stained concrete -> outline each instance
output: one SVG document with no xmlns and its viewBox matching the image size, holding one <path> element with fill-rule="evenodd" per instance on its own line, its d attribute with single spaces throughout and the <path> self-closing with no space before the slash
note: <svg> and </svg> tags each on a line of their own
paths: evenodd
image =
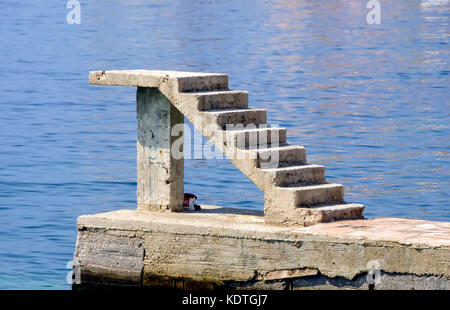
<svg viewBox="0 0 450 310">
<path fill-rule="evenodd" d="M 321 224 L 308 227 L 295 226 L 285 227 L 265 224 L 260 211 L 253 211 L 248 215 L 247 210 L 202 206 L 202 211 L 174 214 L 124 210 L 79 217 L 78 222 L 79 235 L 75 255 L 82 284 L 97 284 L 107 283 L 110 277 L 116 283 L 121 279 L 131 285 L 146 286 L 172 286 L 198 288 L 213 288 L 224 287 L 240 289 L 298 289 L 307 288 L 326 289 L 335 288 L 364 289 L 417 288 L 432 289 L 449 287 L 450 271 L 450 223 L 403 219 L 383 218 L 368 220 L 358 220 Z M 375 270 L 381 273 L 381 281 L 370 287 L 366 275 Z"/>
<path fill-rule="evenodd" d="M 184 125 L 184 117 L 157 88 L 138 87 L 137 92 L 137 119 L 138 123 L 137 146 L 137 194 L 138 210 L 158 210 L 183 211 L 184 184 L 183 181 L 184 171 L 184 157 L 176 158 L 171 154 L 172 147 L 179 137 L 172 136 L 171 132 L 175 125 Z M 180 154 L 183 154 L 182 143 L 179 148 Z"/>
</svg>

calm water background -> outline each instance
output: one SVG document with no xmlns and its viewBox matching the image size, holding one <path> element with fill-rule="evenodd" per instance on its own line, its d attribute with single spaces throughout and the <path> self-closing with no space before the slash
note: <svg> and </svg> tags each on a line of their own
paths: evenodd
<svg viewBox="0 0 450 310">
<path fill-rule="evenodd" d="M 445 221 L 450 221 L 449 191 L 449 1 L 381 0 L 382 25 L 367 25 L 365 0 L 319 1 L 157 1 L 81 1 L 82 25 L 67 25 L 65 1 L 21 1 L 1 0 L 0 9 L 0 288 L 71 288 L 66 282 L 66 263 L 72 259 L 76 237 L 76 219 L 79 215 L 136 207 L 135 154 L 136 129 L 134 88 L 88 86 L 88 71 L 115 69 L 165 69 L 227 73 L 230 77 L 230 88 L 249 90 L 251 107 L 266 108 L 270 122 L 288 127 L 289 142 L 306 146 L 309 162 L 326 164 L 328 180 L 346 184 L 347 200 L 366 204 L 366 217 L 389 216 Z M 256 208 L 263 208 L 263 194 L 226 160 L 189 160 L 185 166 L 185 190 L 198 194 L 201 203 Z"/>
</svg>

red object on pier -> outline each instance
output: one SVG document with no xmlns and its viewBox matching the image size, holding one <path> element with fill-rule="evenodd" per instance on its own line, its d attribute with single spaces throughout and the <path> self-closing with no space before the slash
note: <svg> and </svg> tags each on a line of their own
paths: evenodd
<svg viewBox="0 0 450 310">
<path fill-rule="evenodd" d="M 197 196 L 193 194 L 189 193 L 185 193 L 184 195 L 184 199 L 183 206 L 186 211 L 194 211 L 195 209 L 195 204 L 197 200 Z"/>
</svg>

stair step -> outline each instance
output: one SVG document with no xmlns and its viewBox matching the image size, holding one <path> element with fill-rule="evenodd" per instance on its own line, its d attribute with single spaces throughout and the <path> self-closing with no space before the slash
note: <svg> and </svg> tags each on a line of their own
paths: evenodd
<svg viewBox="0 0 450 310">
<path fill-rule="evenodd" d="M 258 167 L 263 169 L 276 168 L 286 164 L 306 164 L 306 152 L 304 146 L 292 145 L 282 145 L 278 146 L 257 149 Z"/>
<path fill-rule="evenodd" d="M 181 92 L 208 91 L 213 90 L 228 90 L 228 76 L 223 74 L 200 74 L 188 74 L 185 76 L 177 76 L 178 87 L 178 91 Z"/>
<path fill-rule="evenodd" d="M 265 216 L 265 222 L 267 223 L 280 225 L 293 225 L 310 226 L 319 223 L 329 222 L 341 220 L 347 220 L 362 219 L 363 217 L 364 205 L 358 204 L 347 204 L 322 205 L 306 208 L 285 209 L 275 213 L 270 213 Z"/>
<path fill-rule="evenodd" d="M 198 110 L 201 111 L 216 109 L 227 109 L 248 108 L 248 91 L 226 91 L 219 91 L 197 92 L 188 93 L 189 96 L 195 98 Z"/>
<path fill-rule="evenodd" d="M 222 129 L 226 129 L 227 125 L 231 126 L 231 128 L 235 125 L 241 125 L 246 126 L 250 124 L 258 125 L 267 123 L 266 109 L 223 109 L 217 110 L 210 110 L 202 112 L 205 121 L 204 125 L 215 123 L 219 125 Z"/>
<path fill-rule="evenodd" d="M 280 201 L 281 204 L 290 205 L 297 207 L 305 207 L 322 204 L 336 204 L 344 202 L 344 186 L 340 184 L 328 183 L 327 184 L 311 185 L 305 186 L 301 184 L 294 184 L 284 187 L 276 187 L 276 199 Z"/>
<path fill-rule="evenodd" d="M 336 204 L 332 205 L 325 205 L 315 206 L 311 208 L 296 208 L 299 210 L 304 210 L 304 211 L 308 210 L 315 214 L 318 219 L 318 222 L 327 222 L 339 220 L 350 219 L 358 219 L 362 218 L 362 214 L 365 206 L 360 204 Z"/>
<path fill-rule="evenodd" d="M 271 128 L 266 126 L 262 128 L 228 130 L 224 131 L 225 141 L 238 148 L 255 148 L 260 146 L 265 147 L 271 144 L 280 144 L 286 142 L 286 128 L 281 128 L 277 127 Z"/>
<path fill-rule="evenodd" d="M 284 167 L 276 168 L 262 169 L 266 174 L 270 175 L 271 180 L 275 186 L 286 186 L 291 184 L 312 183 L 319 184 L 325 182 L 325 167 L 320 165 L 309 165 L 300 165 Z"/>
</svg>

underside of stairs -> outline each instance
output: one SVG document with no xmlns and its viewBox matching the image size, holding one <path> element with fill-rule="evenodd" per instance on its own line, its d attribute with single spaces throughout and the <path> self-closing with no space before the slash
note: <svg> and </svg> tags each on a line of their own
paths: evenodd
<svg viewBox="0 0 450 310">
<path fill-rule="evenodd" d="M 268 127 L 266 109 L 249 108 L 248 92 L 228 89 L 228 76 L 223 74 L 143 70 L 90 72 L 90 84 L 134 86 L 156 88 L 207 138 L 230 159 L 233 164 L 262 190 L 265 196 L 264 219 L 267 223 L 282 225 L 312 225 L 316 223 L 350 219 L 360 219 L 364 209 L 363 205 L 344 202 L 344 187 L 340 184 L 326 183 L 324 166 L 307 163 L 305 147 L 296 145 L 290 145 L 287 141 L 287 128 Z"/>
</svg>

